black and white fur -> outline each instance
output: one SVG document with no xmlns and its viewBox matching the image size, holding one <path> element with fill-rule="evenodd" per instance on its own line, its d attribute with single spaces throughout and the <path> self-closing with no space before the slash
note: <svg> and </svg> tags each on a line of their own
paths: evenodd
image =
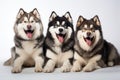
<svg viewBox="0 0 120 80">
<path fill-rule="evenodd" d="M 72 71 L 76 72 L 78 71 L 82 71 L 80 70 L 87 72 L 89 72 L 99 68 L 110 66 L 113 66 L 119 64 L 120 60 L 119 54 L 117 50 L 114 46 L 114 45 L 110 43 L 105 40 L 104 40 L 102 32 L 101 25 L 100 21 L 97 15 L 92 18 L 93 19 L 88 20 L 84 18 L 81 15 L 78 19 L 76 28 L 75 39 L 75 43 L 74 50 L 75 48 L 74 57 L 74 61 L 73 66 L 71 70 Z"/>
<path fill-rule="evenodd" d="M 45 54 L 46 58 L 46 64 L 44 68 L 44 72 L 53 72 L 56 66 L 57 67 L 61 67 L 61 71 L 63 72 L 67 72 L 71 70 L 71 61 L 73 58 L 73 52 L 74 38 L 74 34 L 73 23 L 72 18 L 69 12 L 66 12 L 64 16 L 60 17 L 53 11 L 51 14 L 50 19 L 49 17 L 49 22 L 48 26 L 47 33 L 45 40 L 45 44 L 46 52 Z"/>
<path fill-rule="evenodd" d="M 42 71 L 42 67 L 44 62 L 43 51 L 43 44 L 44 40 L 43 31 L 43 27 L 40 17 L 39 13 L 36 8 L 32 11 L 29 13 L 26 12 L 21 8 L 18 13 L 17 16 L 16 21 L 14 26 L 14 30 L 15 34 L 14 39 L 15 46 L 11 49 L 12 57 L 3 64 L 8 65 L 13 65 L 12 72 L 14 73 L 18 73 L 22 71 L 22 67 L 25 66 L 34 66 L 35 64 L 35 72 L 40 72 Z"/>
</svg>

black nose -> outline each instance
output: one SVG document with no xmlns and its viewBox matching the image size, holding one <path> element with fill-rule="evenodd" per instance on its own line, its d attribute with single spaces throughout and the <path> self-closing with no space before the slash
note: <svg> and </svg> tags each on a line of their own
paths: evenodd
<svg viewBox="0 0 120 80">
<path fill-rule="evenodd" d="M 61 32 L 63 32 L 63 29 L 61 28 L 58 30 Z"/>
<path fill-rule="evenodd" d="M 31 29 L 32 26 L 31 25 L 27 25 L 27 28 L 30 29 Z"/>
<path fill-rule="evenodd" d="M 90 36 L 92 34 L 89 32 L 87 32 L 87 36 Z"/>
</svg>

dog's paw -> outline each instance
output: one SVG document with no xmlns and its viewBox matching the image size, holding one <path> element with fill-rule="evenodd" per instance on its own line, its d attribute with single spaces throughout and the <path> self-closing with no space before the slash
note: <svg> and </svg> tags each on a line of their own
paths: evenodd
<svg viewBox="0 0 120 80">
<path fill-rule="evenodd" d="M 90 72 L 96 69 L 90 66 L 85 66 L 87 67 L 84 67 L 82 71 L 85 72 Z"/>
<path fill-rule="evenodd" d="M 49 66 L 45 66 L 43 71 L 46 73 L 50 73 L 54 71 L 54 68 Z"/>
<path fill-rule="evenodd" d="M 70 65 L 66 65 L 65 67 L 65 65 L 61 67 L 61 72 L 70 72 L 71 70 L 71 66 Z"/>
<path fill-rule="evenodd" d="M 20 73 L 22 71 L 21 67 L 13 67 L 12 72 L 13 73 Z"/>
<path fill-rule="evenodd" d="M 108 61 L 108 66 L 111 67 L 114 65 L 114 62 L 110 61 L 109 63 Z"/>
<path fill-rule="evenodd" d="M 82 68 L 79 66 L 73 66 L 71 70 L 73 72 L 77 72 L 81 71 Z"/>
<path fill-rule="evenodd" d="M 42 72 L 42 67 L 35 67 L 35 72 Z"/>
</svg>

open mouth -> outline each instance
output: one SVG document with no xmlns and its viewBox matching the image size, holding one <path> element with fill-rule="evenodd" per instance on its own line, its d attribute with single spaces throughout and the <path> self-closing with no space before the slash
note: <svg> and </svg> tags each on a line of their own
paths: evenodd
<svg viewBox="0 0 120 80">
<path fill-rule="evenodd" d="M 56 34 L 57 37 L 60 42 L 63 43 L 64 39 L 66 34 Z"/>
<path fill-rule="evenodd" d="M 90 46 L 91 46 L 94 40 L 94 37 L 87 37 L 83 39 L 85 40 L 85 42 Z"/>
<path fill-rule="evenodd" d="M 34 30 L 24 30 L 28 38 L 32 38 L 33 36 L 33 34 Z"/>
</svg>

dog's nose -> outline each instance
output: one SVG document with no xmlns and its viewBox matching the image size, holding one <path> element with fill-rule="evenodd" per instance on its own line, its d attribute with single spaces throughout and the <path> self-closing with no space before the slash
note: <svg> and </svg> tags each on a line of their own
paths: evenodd
<svg viewBox="0 0 120 80">
<path fill-rule="evenodd" d="M 87 36 L 90 36 L 92 34 L 89 32 L 87 32 Z"/>
<path fill-rule="evenodd" d="M 63 32 L 63 29 L 61 28 L 58 30 L 61 32 Z"/>
<path fill-rule="evenodd" d="M 31 25 L 27 25 L 27 28 L 30 29 L 31 29 Z"/>
</svg>

